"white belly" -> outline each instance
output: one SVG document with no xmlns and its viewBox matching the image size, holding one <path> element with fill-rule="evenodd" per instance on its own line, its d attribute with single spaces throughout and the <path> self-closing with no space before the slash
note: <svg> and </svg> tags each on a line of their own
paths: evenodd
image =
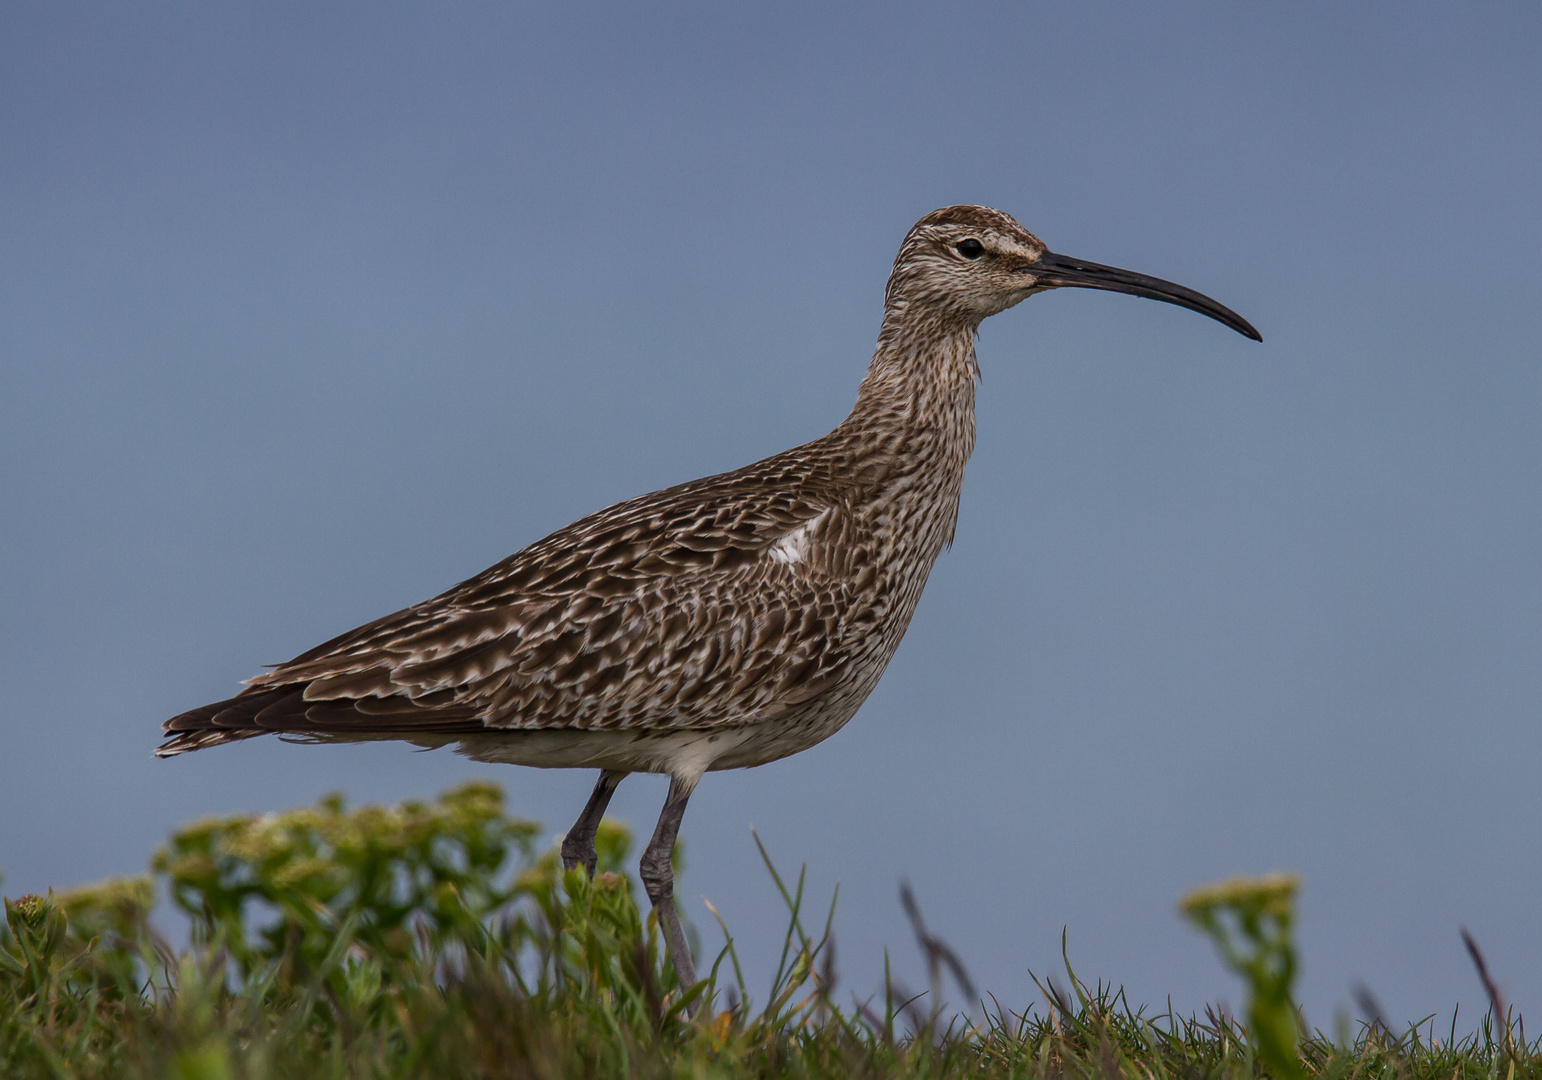
<svg viewBox="0 0 1542 1080">
<path fill-rule="evenodd" d="M 775 720 L 700 729 L 492 731 L 437 740 L 414 739 L 419 746 L 441 746 L 454 741 L 456 752 L 479 762 L 523 765 L 542 768 L 588 768 L 665 774 L 693 783 L 703 772 L 761 765 L 810 748 L 838 730 L 852 717 L 877 680 L 876 673 L 861 685 L 843 687 Z"/>
</svg>

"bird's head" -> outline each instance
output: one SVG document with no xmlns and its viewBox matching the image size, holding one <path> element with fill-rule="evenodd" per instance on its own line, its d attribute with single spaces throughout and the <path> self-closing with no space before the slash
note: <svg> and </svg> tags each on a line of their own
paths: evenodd
<svg viewBox="0 0 1542 1080">
<path fill-rule="evenodd" d="M 1204 314 L 1255 340 L 1262 340 L 1257 331 L 1236 313 L 1200 293 L 1162 279 L 1056 254 L 1008 214 L 981 206 L 958 205 L 939 209 L 923 217 L 910 231 L 898 252 L 886 292 L 886 305 L 892 309 L 923 307 L 941 316 L 975 325 L 985 318 L 1013 306 L 1034 293 L 1061 287 L 1080 287 L 1123 292 L 1175 304 Z"/>
</svg>

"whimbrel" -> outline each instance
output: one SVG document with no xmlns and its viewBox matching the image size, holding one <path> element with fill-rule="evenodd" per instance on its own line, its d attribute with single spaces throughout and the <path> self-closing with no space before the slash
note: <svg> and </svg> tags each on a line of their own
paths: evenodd
<svg viewBox="0 0 1542 1080">
<path fill-rule="evenodd" d="M 161 757 L 272 732 L 314 740 L 403 739 L 426 747 L 452 744 L 475 761 L 601 770 L 592 796 L 560 847 L 564 865 L 595 871 L 595 831 L 617 784 L 630 772 L 666 773 L 670 790 L 639 869 L 682 987 L 697 980 L 674 905 L 671 856 L 687 801 L 704 771 L 756 766 L 807 749 L 843 727 L 871 692 L 901 641 L 934 562 L 953 537 L 964 471 L 975 441 L 976 331 L 982 321 L 1041 291 L 1064 287 L 1104 289 L 1161 300 L 1200 312 L 1257 341 L 1262 338 L 1246 320 L 1204 295 L 1160 279 L 1055 254 L 1006 213 L 978 206 L 951 206 L 926 215 L 906 235 L 888 280 L 877 346 L 849 417 L 821 438 L 746 467 L 622 502 L 579 520 L 431 599 L 348 632 L 248 681 L 241 694 L 168 719 Z"/>
</svg>

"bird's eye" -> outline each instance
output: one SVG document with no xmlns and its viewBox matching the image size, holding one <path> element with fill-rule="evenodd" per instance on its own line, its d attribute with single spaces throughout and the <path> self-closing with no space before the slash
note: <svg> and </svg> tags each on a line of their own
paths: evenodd
<svg viewBox="0 0 1542 1080">
<path fill-rule="evenodd" d="M 961 240 L 956 246 L 957 252 L 964 257 L 972 260 L 980 258 L 984 253 L 985 249 L 981 242 L 973 238 Z"/>
</svg>

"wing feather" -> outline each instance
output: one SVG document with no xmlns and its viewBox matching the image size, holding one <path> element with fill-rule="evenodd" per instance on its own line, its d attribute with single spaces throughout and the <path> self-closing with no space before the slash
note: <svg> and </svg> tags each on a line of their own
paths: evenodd
<svg viewBox="0 0 1542 1080">
<path fill-rule="evenodd" d="M 170 754 L 265 732 L 372 737 L 492 729 L 708 727 L 775 717 L 818 695 L 833 682 L 859 629 L 872 624 L 871 559 L 839 482 L 777 456 L 755 466 L 621 503 L 572 524 L 432 599 L 356 628 L 252 679 L 240 696 L 175 717 L 163 726 L 172 738 L 157 753 Z"/>
</svg>

